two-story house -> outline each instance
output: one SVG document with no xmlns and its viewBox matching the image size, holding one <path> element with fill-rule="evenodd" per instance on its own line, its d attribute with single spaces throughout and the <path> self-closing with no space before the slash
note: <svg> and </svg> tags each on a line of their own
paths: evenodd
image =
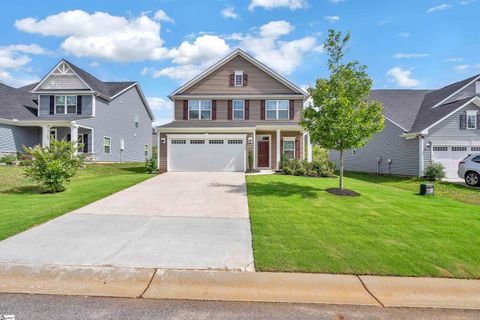
<svg viewBox="0 0 480 320">
<path fill-rule="evenodd" d="M 459 162 L 470 154 L 475 153 L 480 153 L 480 74 L 449 85 L 437 90 L 372 90 L 370 98 L 382 102 L 384 111 L 385 129 L 380 133 L 376 134 L 366 146 L 357 150 L 350 150 L 345 152 L 345 170 L 416 176 L 424 176 L 425 170 L 431 163 L 436 162 L 443 164 L 448 178 L 459 178 L 457 174 Z M 330 156 L 332 161 L 339 163 L 339 152 L 331 152 Z"/>
<path fill-rule="evenodd" d="M 253 169 L 277 169 L 282 157 L 303 159 L 305 145 L 310 150 L 304 153 L 311 157 L 311 150 L 308 138 L 299 123 L 307 94 L 300 88 L 238 48 L 233 52 L 173 92 L 169 97 L 174 102 L 173 121 L 157 128 L 159 171 L 248 171 L 248 158 L 253 159 Z"/>
<path fill-rule="evenodd" d="M 47 146 L 51 139 L 77 141 L 83 145 L 81 152 L 87 154 L 89 159 L 100 162 L 136 162 L 143 161 L 151 155 L 151 138 L 153 115 L 138 82 L 103 82 L 63 58 L 41 81 L 18 89 L 0 84 L 0 154 L 12 153 L 23 150 L 23 146 L 31 147 L 38 144 Z"/>
</svg>

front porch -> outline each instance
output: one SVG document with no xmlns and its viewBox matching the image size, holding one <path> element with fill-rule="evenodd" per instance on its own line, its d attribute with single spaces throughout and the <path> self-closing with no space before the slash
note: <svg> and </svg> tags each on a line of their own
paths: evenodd
<svg viewBox="0 0 480 320">
<path fill-rule="evenodd" d="M 284 130 L 278 129 L 274 130 L 260 129 L 253 132 L 252 137 L 253 142 L 251 148 L 247 145 L 247 151 L 253 151 L 254 164 L 253 169 L 256 170 L 279 170 L 280 166 L 280 162 L 282 158 L 298 159 L 312 161 L 312 150 L 308 135 L 302 131 L 298 130 Z"/>
<path fill-rule="evenodd" d="M 94 133 L 93 129 L 88 127 L 76 124 L 54 124 L 50 125 L 42 125 L 41 127 L 42 131 L 41 144 L 44 147 L 49 146 L 51 139 L 59 140 L 72 141 L 82 145 L 82 149 L 79 149 L 79 153 L 82 153 L 86 155 L 88 161 L 94 162 Z"/>
</svg>

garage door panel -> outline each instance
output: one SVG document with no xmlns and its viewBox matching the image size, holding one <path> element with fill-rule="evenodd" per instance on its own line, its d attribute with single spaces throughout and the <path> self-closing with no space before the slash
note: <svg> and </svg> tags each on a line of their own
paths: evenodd
<svg viewBox="0 0 480 320">
<path fill-rule="evenodd" d="M 169 162 L 169 171 L 213 172 L 222 171 L 245 171 L 245 142 L 243 138 L 223 138 L 219 137 L 208 139 L 187 138 L 185 144 L 176 144 L 169 140 L 168 152 Z"/>
</svg>

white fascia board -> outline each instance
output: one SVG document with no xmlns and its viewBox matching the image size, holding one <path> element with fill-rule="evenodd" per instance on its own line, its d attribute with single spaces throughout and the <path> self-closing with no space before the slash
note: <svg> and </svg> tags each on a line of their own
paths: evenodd
<svg viewBox="0 0 480 320">
<path fill-rule="evenodd" d="M 175 99 L 180 100 L 208 99 L 215 100 L 281 100 L 304 99 L 304 96 L 299 94 L 273 95 L 275 94 L 267 95 L 210 95 L 204 94 L 206 95 L 177 95 L 170 98 L 173 102 Z"/>
<path fill-rule="evenodd" d="M 432 107 L 432 109 L 437 107 L 441 105 L 446 101 L 452 97 L 459 92 L 463 90 L 473 83 L 479 79 L 480 79 L 480 76 L 478 76 L 464 86 L 450 95 L 439 102 Z"/>
<path fill-rule="evenodd" d="M 53 120 L 49 119 L 41 120 L 24 120 L 8 119 L 0 118 L 0 123 L 5 124 L 7 124 L 17 126 L 36 126 L 49 125 L 53 125 L 57 126 L 62 125 L 68 126 L 72 125 L 73 121 L 63 120 Z"/>
</svg>

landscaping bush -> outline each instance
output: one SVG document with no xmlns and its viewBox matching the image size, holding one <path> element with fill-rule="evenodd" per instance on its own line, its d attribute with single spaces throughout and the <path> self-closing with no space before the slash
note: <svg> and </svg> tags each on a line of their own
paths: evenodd
<svg viewBox="0 0 480 320">
<path fill-rule="evenodd" d="M 315 177 L 329 177 L 333 175 L 335 169 L 335 165 L 331 162 L 327 160 L 314 160 L 313 162 L 309 162 L 306 160 L 301 161 L 297 159 L 282 159 L 280 165 L 283 172 L 288 175 L 306 176 Z"/>
<path fill-rule="evenodd" d="M 27 154 L 31 156 L 31 164 L 23 167 L 25 176 L 43 185 L 49 192 L 53 193 L 65 190 L 64 183 L 70 181 L 71 178 L 75 176 L 79 167 L 83 165 L 85 161 L 83 155 L 75 153 L 82 145 L 76 146 L 73 142 L 52 140 L 49 147 L 45 147 L 37 146 L 33 148 L 24 147 Z"/>
<path fill-rule="evenodd" d="M 15 155 L 11 154 L 12 155 L 6 155 L 1 158 L 0 159 L 0 163 L 5 163 L 9 165 L 12 165 L 15 160 L 16 162 L 17 158 Z"/>
<path fill-rule="evenodd" d="M 157 162 L 155 157 L 153 157 L 151 158 L 146 160 L 145 167 L 148 174 L 152 174 L 156 172 L 158 170 L 157 167 Z"/>
<path fill-rule="evenodd" d="M 428 166 L 425 170 L 425 176 L 428 180 L 433 181 L 441 180 L 441 179 L 445 178 L 446 175 L 444 166 L 440 163 L 436 162 L 434 162 Z"/>
</svg>

